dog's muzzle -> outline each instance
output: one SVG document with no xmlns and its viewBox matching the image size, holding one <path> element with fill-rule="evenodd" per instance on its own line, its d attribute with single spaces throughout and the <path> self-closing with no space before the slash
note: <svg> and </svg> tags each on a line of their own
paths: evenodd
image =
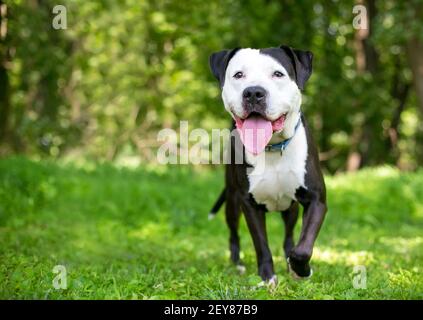
<svg viewBox="0 0 423 320">
<path fill-rule="evenodd" d="M 245 89 L 242 94 L 244 111 L 247 117 L 252 113 L 256 113 L 262 116 L 262 117 L 266 117 L 266 103 L 267 91 L 263 87 L 259 86 L 252 86 Z"/>
</svg>

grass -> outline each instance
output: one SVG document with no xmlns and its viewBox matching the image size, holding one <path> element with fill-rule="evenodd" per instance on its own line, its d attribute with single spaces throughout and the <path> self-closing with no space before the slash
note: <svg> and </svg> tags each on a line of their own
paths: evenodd
<svg viewBox="0 0 423 320">
<path fill-rule="evenodd" d="M 223 172 L 182 166 L 128 169 L 105 164 L 80 166 L 42 161 L 32 161 L 22 158 L 0 159 L 0 299 L 294 299 L 423 299 L 423 170 L 416 173 L 403 173 L 388 167 L 364 170 L 356 174 L 327 177 L 329 211 L 315 248 L 312 265 L 315 272 L 311 280 L 297 282 L 287 274 L 282 251 L 283 226 L 279 214 L 270 213 L 268 219 L 269 239 L 280 284 L 274 289 L 257 286 L 256 265 L 253 247 L 244 220 L 241 225 L 241 243 L 247 272 L 241 276 L 229 262 L 227 246 L 228 234 L 222 211 L 214 221 L 207 221 L 207 214 L 223 185 Z M 57 265 L 65 265 L 67 272 L 67 289 L 53 289 L 52 282 L 54 277 L 53 268 Z M 365 265 L 367 274 L 367 289 L 357 289 L 353 287 L 355 265 Z"/>
</svg>

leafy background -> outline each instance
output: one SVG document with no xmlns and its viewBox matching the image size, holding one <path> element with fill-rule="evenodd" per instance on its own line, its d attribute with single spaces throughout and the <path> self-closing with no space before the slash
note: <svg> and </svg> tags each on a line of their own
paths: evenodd
<svg viewBox="0 0 423 320">
<path fill-rule="evenodd" d="M 0 0 L 0 298 L 7 299 L 161 299 L 165 298 L 254 299 L 423 299 L 423 171 L 423 126 L 423 1 L 365 0 L 301 0 L 200 0 L 92 0 Z M 280 285 L 271 290 L 258 286 L 254 250 L 245 223 L 241 224 L 242 257 L 247 267 L 247 274 L 241 275 L 230 265 L 224 216 L 220 212 L 214 221 L 207 221 L 207 213 L 222 188 L 223 166 L 165 166 L 156 164 L 157 134 L 163 128 L 179 129 L 180 120 L 188 120 L 190 128 L 228 128 L 229 116 L 223 109 L 218 87 L 209 70 L 208 57 L 212 52 L 233 47 L 268 47 L 280 44 L 314 52 L 314 71 L 304 93 L 303 107 L 318 143 L 328 191 L 329 211 L 315 247 L 312 262 L 315 273 L 309 282 L 295 282 L 287 273 L 282 248 L 282 224 L 279 214 L 269 214 L 268 231 Z M 353 29 L 353 7 L 358 4 L 366 5 L 370 30 Z M 68 271 L 68 289 L 56 291 L 52 286 L 53 266 L 65 265 Z M 67 30 L 52 29 L 53 6 L 63 4 L 67 10 Z M 355 265 L 367 266 L 367 290 L 355 290 L 352 285 Z"/>
<path fill-rule="evenodd" d="M 321 150 L 322 166 L 330 173 L 387 163 L 406 169 L 414 169 L 422 163 L 422 127 L 423 93 L 421 89 L 423 81 L 421 67 L 423 24 L 422 1 L 365 1 L 369 22 L 369 31 L 353 29 L 353 6 L 362 2 L 350 1 L 295 1 L 291 0 L 205 1 L 196 0 L 180 1 L 161 0 L 89 1 L 75 0 L 61 2 L 67 9 L 67 30 L 52 29 L 54 0 L 1 1 L 8 9 L 2 20 L 7 22 L 0 49 L 2 94 L 0 98 L 2 116 L 0 126 L 1 154 L 20 153 L 42 156 L 114 160 L 126 157 L 134 157 L 143 162 L 154 162 L 157 145 L 157 131 L 163 128 L 178 129 L 180 119 L 190 120 L 190 128 L 224 128 L 229 126 L 229 117 L 223 110 L 218 88 L 208 69 L 208 57 L 212 52 L 231 47 L 266 47 L 287 44 L 296 48 L 311 50 L 314 54 L 314 73 L 306 89 L 303 108 L 313 128 Z"/>
</svg>

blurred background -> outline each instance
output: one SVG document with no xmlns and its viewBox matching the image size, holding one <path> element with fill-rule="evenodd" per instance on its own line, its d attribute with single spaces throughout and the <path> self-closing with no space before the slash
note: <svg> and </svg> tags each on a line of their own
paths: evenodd
<svg viewBox="0 0 423 320">
<path fill-rule="evenodd" d="M 423 299 L 423 36 L 423 0 L 329 0 L 323 1 L 271 0 L 0 0 L 0 299 L 413 299 Z M 224 110 L 218 84 L 209 70 L 208 59 L 211 52 L 234 47 L 270 47 L 283 44 L 314 52 L 314 72 L 305 89 L 302 106 L 318 143 L 328 194 L 329 212 L 315 247 L 312 263 L 317 277 L 306 284 L 291 280 L 285 270 L 286 265 L 281 243 L 282 222 L 278 214 L 268 216 L 268 232 L 280 284 L 275 291 L 257 286 L 256 259 L 247 226 L 241 222 L 242 257 L 248 272 L 241 277 L 229 263 L 228 237 L 224 214 L 219 214 L 214 221 L 207 221 L 207 213 L 221 191 L 223 183 L 223 165 L 181 166 L 157 165 L 156 153 L 161 143 L 156 136 L 163 127 L 179 132 L 181 120 L 189 121 L 189 130 L 204 128 L 211 134 L 213 128 L 229 128 L 230 116 Z M 52 285 L 56 265 L 66 266 L 69 275 L 68 290 L 56 290 Z M 368 290 L 356 290 L 352 285 L 356 265 L 368 268 Z M 368 21 L 356 20 L 362 11 L 355 11 L 356 5 L 365 5 Z M 369 29 L 356 29 L 354 22 L 368 22 Z M 302 226 L 297 223 L 296 236 Z"/>
<path fill-rule="evenodd" d="M 222 1 L 216 0 L 152 1 L 136 0 L 114 1 L 110 0 L 94 1 L 13 0 L 1 1 L 0 52 L 0 155 L 23 154 L 37 157 L 94 159 L 114 162 L 126 157 L 137 159 L 141 163 L 156 161 L 157 133 L 162 128 L 179 129 L 179 120 L 189 120 L 191 129 L 202 127 L 206 129 L 229 127 L 229 117 L 223 109 L 218 86 L 209 71 L 208 57 L 212 52 L 231 47 L 267 47 L 286 44 L 299 49 L 311 50 L 314 54 L 314 72 L 306 88 L 303 107 L 320 148 L 322 164 L 327 173 L 358 170 L 363 167 L 390 164 L 405 170 L 414 170 L 423 163 L 423 0 L 397 1 L 390 0 L 344 1 L 244 0 Z M 353 7 L 358 4 L 366 5 L 369 29 L 356 30 L 353 26 Z M 52 28 L 53 8 L 58 3 L 67 8 L 67 27 L 64 31 Z"/>
</svg>

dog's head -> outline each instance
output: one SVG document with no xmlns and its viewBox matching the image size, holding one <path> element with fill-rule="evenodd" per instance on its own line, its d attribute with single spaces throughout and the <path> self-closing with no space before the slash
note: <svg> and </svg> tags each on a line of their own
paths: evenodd
<svg viewBox="0 0 423 320">
<path fill-rule="evenodd" d="M 262 151 L 274 133 L 288 137 L 292 135 L 299 116 L 301 101 L 301 92 L 312 71 L 312 53 L 308 51 L 301 51 L 285 46 L 281 46 L 277 48 L 255 49 L 239 49 L 225 50 L 214 53 L 210 56 L 210 69 L 219 82 L 222 89 L 222 97 L 226 110 L 232 115 L 241 134 L 241 138 L 248 150 L 256 154 Z M 245 136 L 245 129 L 250 130 L 255 141 L 250 143 Z M 262 131 L 262 138 L 256 136 L 258 129 Z"/>
</svg>

